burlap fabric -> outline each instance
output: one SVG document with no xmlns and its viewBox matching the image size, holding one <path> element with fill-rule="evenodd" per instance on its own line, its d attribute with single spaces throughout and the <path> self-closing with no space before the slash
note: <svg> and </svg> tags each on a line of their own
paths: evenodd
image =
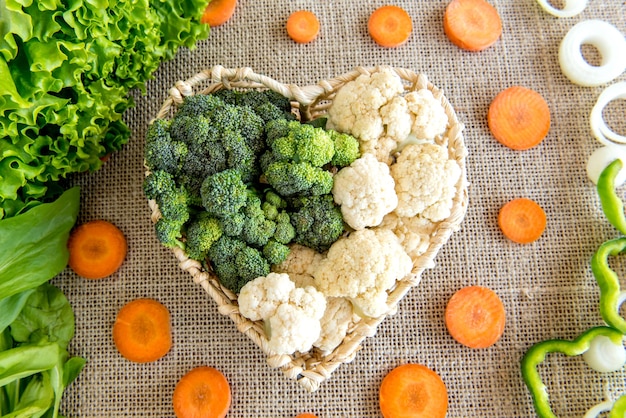
<svg viewBox="0 0 626 418">
<path fill-rule="evenodd" d="M 533 1 L 493 1 L 504 21 L 504 35 L 491 49 L 478 53 L 465 52 L 452 45 L 443 34 L 441 19 L 447 1 L 396 1 L 413 17 L 414 31 L 408 44 L 398 49 L 383 49 L 373 44 L 365 29 L 370 11 L 386 2 L 241 0 L 234 18 L 216 29 L 192 51 L 182 50 L 174 60 L 163 65 L 148 84 L 146 95 L 135 94 L 136 107 L 125 115 L 134 137 L 98 171 L 72 179 L 82 187 L 82 204 L 79 222 L 101 218 L 117 223 L 129 240 L 129 254 L 120 272 L 102 281 L 85 281 L 67 270 L 52 281 L 67 294 L 76 314 L 77 330 L 69 350 L 88 359 L 86 368 L 65 394 L 63 412 L 72 417 L 172 417 L 171 394 L 178 379 L 192 367 L 207 364 L 222 370 L 232 384 L 233 402 L 229 417 L 291 417 L 308 410 L 322 417 L 378 417 L 378 387 L 383 376 L 397 365 L 408 362 L 422 363 L 438 372 L 449 388 L 449 417 L 534 417 L 532 402 L 520 375 L 519 359 L 531 344 L 549 338 L 573 338 L 589 327 L 602 324 L 598 309 L 598 288 L 590 271 L 589 258 L 601 243 L 618 235 L 602 214 L 595 189 L 585 174 L 586 158 L 600 145 L 590 134 L 589 113 L 603 87 L 578 87 L 561 74 L 557 58 L 558 44 L 576 22 L 596 17 L 612 23 L 626 34 L 626 5 L 620 0 L 592 1 L 581 15 L 560 20 L 546 13 Z M 425 74 L 432 83 L 442 89 L 465 126 L 469 204 L 464 222 L 437 256 L 435 268 L 424 271 L 421 282 L 399 304 L 397 314 L 380 323 L 376 336 L 365 340 L 354 361 L 342 365 L 312 394 L 267 364 L 265 354 L 216 309 L 215 301 L 179 267 L 177 259 L 154 238 L 151 214 L 141 188 L 143 176 L 143 140 L 149 121 L 156 115 L 174 83 L 218 64 L 228 68 L 248 67 L 284 83 L 307 85 L 342 74 L 360 66 L 392 65 Z M 539 147 L 526 151 L 512 151 L 498 144 L 487 131 L 486 114 L 489 103 L 499 91 L 516 83 L 536 90 L 546 97 L 553 116 L 550 134 Z M 167 305 L 172 314 L 174 348 L 159 362 L 141 365 L 128 362 L 116 353 L 110 334 L 117 310 L 126 302 L 139 297 L 154 297 Z M 472 283 L 490 287 L 501 296 L 507 311 L 507 326 L 502 340 L 487 350 L 470 350 L 453 341 L 446 331 L 442 316 L 447 301 L 457 289 Z M 541 369 L 558 417 L 581 417 L 590 406 L 626 392 L 626 373 L 601 374 L 590 371 L 581 359 L 550 356 Z M 503 238 L 496 224 L 497 211 L 507 200 L 523 196 L 537 200 L 548 214 L 548 229 L 538 242 L 520 247 Z M 297 45 L 286 37 L 283 23 L 291 11 L 304 8 L 314 11 L 321 20 L 321 35 L 313 44 Z M 623 100 L 607 109 L 608 123 L 621 133 L 626 132 Z"/>
</svg>

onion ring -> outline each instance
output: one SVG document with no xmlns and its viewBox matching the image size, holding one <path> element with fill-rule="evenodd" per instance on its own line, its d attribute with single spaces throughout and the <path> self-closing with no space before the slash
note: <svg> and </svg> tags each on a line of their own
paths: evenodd
<svg viewBox="0 0 626 418">
<path fill-rule="evenodd" d="M 574 83 L 586 87 L 596 86 L 610 82 L 626 70 L 626 38 L 616 27 L 609 23 L 601 20 L 593 19 L 582 21 L 573 26 L 562 40 L 559 50 L 559 61 L 563 74 Z M 594 46 L 601 55 L 601 66 L 592 66 L 582 57 L 581 47 L 584 43 Z"/>
<path fill-rule="evenodd" d="M 586 413 L 583 418 L 598 418 L 602 413 L 611 411 L 612 407 L 613 407 L 614 403 L 613 401 L 604 401 L 594 406 L 590 409 Z"/>
<path fill-rule="evenodd" d="M 624 167 L 620 171 L 614 181 L 615 187 L 621 186 L 626 180 L 626 146 L 608 145 L 596 149 L 588 158 L 586 169 L 588 177 L 594 184 L 597 184 L 598 179 L 603 170 L 612 162 L 617 159 L 621 159 L 624 165 Z"/>
<path fill-rule="evenodd" d="M 560 18 L 565 17 L 572 17 L 577 15 L 583 11 L 587 7 L 588 0 L 564 0 L 564 6 L 561 10 L 554 7 L 550 4 L 548 0 L 537 0 L 538 4 L 547 12 L 553 15 Z"/>
<path fill-rule="evenodd" d="M 603 117 L 603 109 L 612 101 L 618 99 L 622 99 L 626 100 L 626 82 L 618 82 L 606 88 L 599 96 L 596 103 L 592 109 L 590 116 L 590 122 L 592 134 L 602 143 L 606 145 L 615 144 L 621 144 L 626 145 L 626 136 L 618 134 L 611 130 L 607 125 Z"/>
</svg>

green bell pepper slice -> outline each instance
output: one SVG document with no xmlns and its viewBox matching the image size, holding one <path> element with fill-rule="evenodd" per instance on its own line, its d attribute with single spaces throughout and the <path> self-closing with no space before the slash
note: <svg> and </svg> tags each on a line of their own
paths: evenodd
<svg viewBox="0 0 626 418">
<path fill-rule="evenodd" d="M 598 326 L 589 329 L 572 341 L 557 339 L 548 340 L 537 343 L 530 348 L 521 359 L 521 371 L 523 379 L 531 394 L 537 415 L 541 418 L 557 418 L 551 408 L 549 395 L 546 386 L 543 382 L 539 373 L 538 367 L 545 359 L 549 353 L 561 353 L 571 357 L 581 355 L 588 350 L 593 340 L 598 336 L 603 336 L 607 337 L 616 344 L 622 344 L 622 340 L 624 336 L 621 332 L 613 328 L 602 326 Z"/>
<path fill-rule="evenodd" d="M 601 173 L 597 182 L 597 190 L 603 211 L 608 221 L 623 234 L 626 235 L 626 216 L 624 212 L 624 205 L 622 200 L 617 194 L 615 188 L 615 180 L 624 165 L 620 159 L 616 159 L 607 166 Z"/>
<path fill-rule="evenodd" d="M 620 289 L 620 285 L 618 275 L 609 267 L 608 256 L 614 256 L 626 251 L 626 238 L 622 237 L 604 242 L 592 257 L 591 262 L 591 268 L 600 290 L 599 310 L 602 317 L 606 324 L 626 334 L 626 320 L 621 316 L 619 312 L 623 294 Z"/>
</svg>

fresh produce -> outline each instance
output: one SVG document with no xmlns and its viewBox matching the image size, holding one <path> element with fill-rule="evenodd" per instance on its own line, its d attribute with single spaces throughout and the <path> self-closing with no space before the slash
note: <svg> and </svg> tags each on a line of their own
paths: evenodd
<svg viewBox="0 0 626 418">
<path fill-rule="evenodd" d="M 297 43 L 303 44 L 311 42 L 318 36 L 320 29 L 320 23 L 317 17 L 313 12 L 306 10 L 299 10 L 290 14 L 286 23 L 286 32 L 291 39 Z"/>
<path fill-rule="evenodd" d="M 153 362 L 165 356 L 172 346 L 172 338 L 170 324 L 170 313 L 164 305 L 154 299 L 146 298 L 131 300 L 119 310 L 112 330 L 113 340 L 117 349 L 122 356 L 131 361 L 139 363 Z"/>
<path fill-rule="evenodd" d="M 205 417 L 224 418 L 229 410 L 231 403 L 231 388 L 225 376 L 218 370 L 212 367 L 206 366 L 198 366 L 188 372 L 180 379 L 175 388 L 173 396 L 173 407 L 177 418 L 188 418 Z"/>
<path fill-rule="evenodd" d="M 613 24 L 597 19 L 580 21 L 569 30 L 561 42 L 559 49 L 559 64 L 564 75 L 572 82 L 578 85 L 588 87 L 598 86 L 610 82 L 621 75 L 626 69 L 626 57 L 623 53 L 626 48 L 626 37 Z M 583 57 L 581 49 L 583 44 L 590 45 L 596 48 L 601 57 L 601 63 L 597 65 L 592 65 Z"/>
<path fill-rule="evenodd" d="M 603 112 L 608 104 L 614 100 L 621 99 L 626 99 L 626 82 L 618 82 L 605 88 L 599 96 L 590 113 L 590 125 L 592 133 L 600 142 L 607 146 L 617 145 L 612 149 L 618 149 L 623 152 L 624 148 L 619 146 L 626 144 L 626 136 L 614 132 L 605 122 Z"/>
<path fill-rule="evenodd" d="M 448 5 L 445 10 L 443 18 L 443 26 L 445 34 L 452 43 L 462 49 L 475 52 L 484 50 L 496 43 L 501 36 L 502 32 L 502 22 L 497 9 L 485 0 L 452 0 Z"/>
<path fill-rule="evenodd" d="M 180 46 L 192 47 L 195 42 L 208 34 L 208 26 L 199 22 L 207 0 L 163 1 L 138 0 L 133 2 L 54 2 L 50 1 L 22 2 L 8 1 L 0 16 L 0 142 L 2 150 L 0 157 L 0 218 L 14 216 L 40 203 L 54 199 L 63 189 L 59 182 L 70 174 L 99 169 L 104 156 L 120 149 L 130 136 L 130 131 L 122 119 L 122 114 L 134 103 L 128 94 L 131 89 L 141 88 L 163 60 L 172 58 Z"/>
<path fill-rule="evenodd" d="M 548 133 L 551 125 L 551 119 L 549 106 L 540 94 L 530 89 L 520 86 L 512 86 L 500 92 L 493 100 L 490 105 L 487 116 L 487 120 L 490 131 L 500 143 L 514 150 L 526 150 L 534 147 L 541 143 Z"/>
<path fill-rule="evenodd" d="M 303 413 L 298 415 L 294 418 L 319 418 L 315 415 L 310 413 Z"/>
<path fill-rule="evenodd" d="M 512 241 L 521 244 L 527 244 L 535 241 L 540 238 L 546 228 L 547 220 L 545 212 L 541 206 L 531 199 L 525 198 L 516 198 L 505 204 L 500 210 L 498 214 L 498 225 L 503 234 Z"/>
<path fill-rule="evenodd" d="M 623 165 L 626 160 L 626 147 L 611 145 L 608 145 L 598 148 L 589 156 L 586 167 L 586 171 L 589 179 L 595 184 L 598 182 L 600 175 L 608 165 L 616 159 L 620 159 L 622 161 L 622 167 L 618 174 L 615 176 L 614 183 L 615 187 L 621 186 L 626 180 L 626 170 Z"/>
<path fill-rule="evenodd" d="M 598 179 L 597 186 L 597 192 L 599 197 L 603 212 L 610 224 L 623 234 L 626 235 L 626 216 L 624 212 L 624 204 L 621 198 L 615 189 L 615 180 L 625 164 L 619 159 L 614 159 L 601 173 Z"/>
<path fill-rule="evenodd" d="M 487 287 L 474 285 L 459 289 L 448 301 L 445 311 L 445 323 L 449 333 L 456 341 L 470 348 L 487 348 L 496 343 L 501 337 L 505 329 L 506 313 L 502 302 L 496 293 Z"/>
<path fill-rule="evenodd" d="M 237 0 L 210 0 L 203 13 L 201 20 L 201 22 L 209 25 L 210 27 L 219 26 L 227 22 L 234 14 L 237 4 Z"/>
<path fill-rule="evenodd" d="M 393 5 L 385 5 L 374 10 L 371 14 L 368 20 L 368 32 L 371 37 L 378 45 L 389 48 L 399 47 L 407 42 L 413 30 L 413 26 L 411 18 L 407 12 L 401 7 Z"/>
<path fill-rule="evenodd" d="M 406 363 L 395 368 L 383 378 L 379 392 L 379 405 L 384 418 L 407 418 L 419 416 L 434 418 L 443 418 L 447 415 L 448 403 L 448 397 L 446 385 L 438 374 L 424 365 L 411 363 Z"/>
<path fill-rule="evenodd" d="M 599 418 L 604 412 L 609 412 L 608 418 L 619 418 L 626 414 L 626 395 L 621 395 L 617 400 L 613 401 L 605 401 L 598 404 L 588 410 L 584 417 L 585 418 Z"/>
<path fill-rule="evenodd" d="M 328 248 L 345 230 L 341 214 L 331 195 L 333 181 L 329 168 L 349 164 L 360 155 L 356 138 L 294 121 L 289 100 L 271 91 L 245 91 L 221 90 L 213 94 L 188 96 L 170 120 L 158 119 L 151 125 L 146 138 L 145 162 L 151 171 L 143 184 L 146 196 L 158 204 L 161 215 L 155 226 L 157 238 L 166 246 L 184 248 L 190 257 L 209 264 L 224 286 L 237 294 L 249 280 L 269 274 L 271 265 L 284 261 L 289 252 L 288 244 L 295 242 L 321 251 Z"/>
<path fill-rule="evenodd" d="M 76 221 L 80 196 L 78 188 L 70 188 L 54 201 L 37 206 L 25 213 L 0 221 L 0 246 L 4 249 L 0 254 L 0 345 L 0 416 L 59 417 L 61 398 L 65 389 L 77 376 L 85 363 L 84 359 L 70 356 L 67 347 L 74 334 L 74 315 L 68 301 L 60 290 L 47 282 L 66 267 L 68 259 L 67 241 L 71 229 Z"/>
<path fill-rule="evenodd" d="M 548 0 L 537 0 L 537 3 L 547 12 L 551 14 L 556 17 L 562 18 L 573 17 L 581 13 L 586 7 L 588 3 L 588 0 L 568 0 L 563 2 L 563 8 L 558 8 L 554 7 Z"/>
<path fill-rule="evenodd" d="M 88 279 L 101 279 L 109 276 L 118 270 L 124 261 L 127 253 L 127 241 L 122 232 L 113 224 L 104 220 L 94 220 L 82 224 L 74 228 L 70 235 L 68 242 L 69 256 L 68 266 L 79 276 Z"/>
<path fill-rule="evenodd" d="M 620 307 L 624 300 L 621 290 L 619 278 L 617 274 L 609 265 L 608 257 L 618 255 L 626 251 L 626 237 L 620 237 L 603 243 L 594 254 L 591 261 L 591 266 L 593 274 L 600 290 L 599 310 L 602 317 L 606 324 L 626 334 L 626 321 L 620 314 Z"/>
</svg>

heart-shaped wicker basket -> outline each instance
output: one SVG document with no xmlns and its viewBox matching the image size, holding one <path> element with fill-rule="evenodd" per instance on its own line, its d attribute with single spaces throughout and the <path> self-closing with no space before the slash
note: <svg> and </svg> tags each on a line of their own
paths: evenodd
<svg viewBox="0 0 626 418">
<path fill-rule="evenodd" d="M 423 271 L 434 266 L 434 258 L 453 232 L 458 229 L 465 215 L 468 201 L 465 158 L 467 153 L 462 134 L 464 126 L 460 123 L 454 110 L 441 91 L 429 82 L 425 76 L 406 69 L 388 67 L 363 68 L 359 67 L 349 73 L 305 87 L 280 83 L 266 76 L 257 74 L 250 68 L 229 69 L 218 66 L 200 73 L 185 81 L 177 82 L 156 116 L 157 119 L 171 117 L 187 95 L 208 94 L 221 89 L 271 89 L 290 99 L 295 113 L 299 114 L 302 121 L 316 119 L 326 113 L 338 89 L 363 74 L 369 74 L 385 68 L 390 68 L 400 76 L 405 86 L 405 92 L 428 88 L 441 103 L 448 117 L 448 128 L 442 139 L 447 145 L 449 158 L 457 162 L 462 172 L 457 184 L 450 215 L 438 224 L 431 236 L 427 250 L 419 256 L 413 257 L 413 268 L 411 274 L 399 280 L 394 288 L 389 291 L 388 304 L 392 309 L 388 314 L 377 318 L 361 319 L 352 325 L 342 343 L 330 353 L 325 355 L 314 348 L 309 352 L 290 355 L 276 355 L 267 348 L 267 339 L 262 321 L 252 321 L 239 314 L 236 294 L 221 286 L 214 272 L 205 270 L 201 263 L 188 257 L 181 248 L 172 249 L 182 269 L 190 273 L 194 281 L 202 286 L 217 303 L 219 312 L 230 317 L 240 331 L 253 340 L 267 355 L 267 362 L 272 367 L 281 369 L 288 377 L 295 380 L 310 392 L 318 389 L 320 384 L 331 376 L 332 372 L 343 363 L 351 362 L 360 348 L 363 340 L 374 335 L 378 326 L 389 314 L 393 313 L 398 303 L 410 289 L 418 284 Z M 157 204 L 152 199 L 149 203 L 152 221 L 156 223 L 161 215 Z"/>
</svg>

